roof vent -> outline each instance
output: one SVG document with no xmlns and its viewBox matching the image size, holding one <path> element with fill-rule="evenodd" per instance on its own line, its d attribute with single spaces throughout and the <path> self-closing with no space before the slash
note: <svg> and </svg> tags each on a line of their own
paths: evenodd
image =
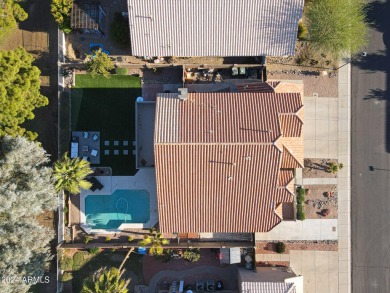
<svg viewBox="0 0 390 293">
<path fill-rule="evenodd" d="M 188 99 L 188 89 L 186 88 L 178 88 L 178 94 L 179 92 L 178 98 L 179 100 L 184 101 Z"/>
</svg>

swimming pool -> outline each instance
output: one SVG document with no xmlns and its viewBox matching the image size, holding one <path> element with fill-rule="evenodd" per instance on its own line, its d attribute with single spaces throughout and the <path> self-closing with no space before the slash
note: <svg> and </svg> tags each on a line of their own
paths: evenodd
<svg viewBox="0 0 390 293">
<path fill-rule="evenodd" d="M 145 190 L 117 190 L 111 195 L 87 195 L 85 199 L 85 208 L 86 224 L 93 229 L 117 229 L 121 224 L 130 223 L 147 223 L 150 218 L 150 198 L 149 193 Z"/>
</svg>

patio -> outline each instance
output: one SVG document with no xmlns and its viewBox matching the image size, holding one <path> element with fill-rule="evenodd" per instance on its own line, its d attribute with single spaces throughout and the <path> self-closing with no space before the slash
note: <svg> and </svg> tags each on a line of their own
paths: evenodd
<svg viewBox="0 0 390 293">
<path fill-rule="evenodd" d="M 90 162 L 91 164 L 95 165 L 100 164 L 100 131 L 72 131 L 72 143 L 76 147 L 74 143 L 78 143 L 78 147 L 77 152 L 75 150 L 71 152 L 71 157 L 79 157 Z"/>
</svg>

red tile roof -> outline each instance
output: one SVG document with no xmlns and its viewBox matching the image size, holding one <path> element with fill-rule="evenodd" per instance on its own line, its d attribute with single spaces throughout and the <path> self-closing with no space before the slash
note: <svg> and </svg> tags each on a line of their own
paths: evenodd
<svg viewBox="0 0 390 293">
<path fill-rule="evenodd" d="M 302 106 L 300 94 L 264 93 L 189 93 L 187 101 L 180 101 L 175 94 L 159 94 L 157 98 L 155 128 L 155 158 L 159 219 L 160 230 L 164 232 L 259 232 L 268 231 L 281 221 L 275 212 L 276 206 L 282 202 L 293 202 L 293 196 L 286 187 L 289 181 L 286 175 L 292 174 L 284 171 L 280 172 L 285 156 L 285 148 L 277 145 L 282 133 L 280 114 L 295 114 Z M 294 163 L 293 156 L 289 152 L 288 159 Z M 288 127 L 289 123 L 285 123 L 284 127 Z"/>
</svg>

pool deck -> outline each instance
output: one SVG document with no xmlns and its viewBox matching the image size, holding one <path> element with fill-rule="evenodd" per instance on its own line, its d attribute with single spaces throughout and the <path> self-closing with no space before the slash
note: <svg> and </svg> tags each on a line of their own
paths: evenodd
<svg viewBox="0 0 390 293">
<path fill-rule="evenodd" d="M 156 181 L 154 168 L 144 168 L 139 170 L 135 176 L 100 176 L 96 177 L 105 187 L 101 190 L 97 190 L 93 192 L 90 190 L 82 190 L 80 194 L 80 225 L 82 229 L 89 234 L 102 234 L 117 233 L 122 231 L 125 229 L 140 229 L 152 227 L 158 222 L 157 195 L 156 190 Z M 117 229 L 104 230 L 106 229 L 93 229 L 86 224 L 85 207 L 85 199 L 87 195 L 99 195 L 97 194 L 110 195 L 116 190 L 122 190 L 120 189 L 129 190 L 147 190 L 150 196 L 150 220 L 146 223 L 136 223 L 130 224 L 128 223 L 120 225 Z"/>
</svg>

